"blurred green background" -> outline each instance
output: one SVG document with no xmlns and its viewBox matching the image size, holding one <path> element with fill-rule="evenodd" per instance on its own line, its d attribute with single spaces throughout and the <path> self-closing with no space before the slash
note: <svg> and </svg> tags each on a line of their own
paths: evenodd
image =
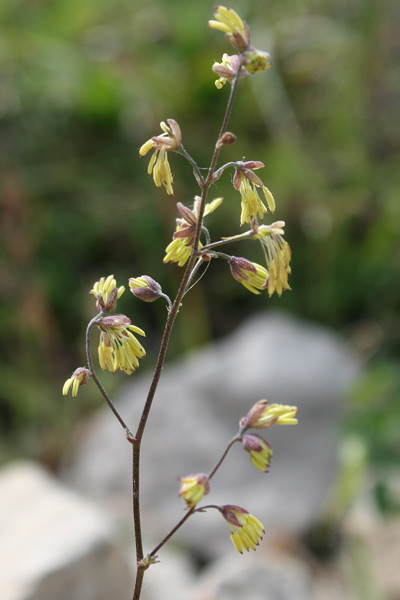
<svg viewBox="0 0 400 600">
<path fill-rule="evenodd" d="M 215 4 L 190 0 L 3 0 L 0 6 L 0 68 L 1 344 L 0 382 L 1 458 L 30 454 L 56 469 L 77 420 L 102 403 L 90 385 L 74 400 L 60 396 L 62 384 L 76 367 L 84 364 L 84 330 L 94 311 L 93 298 L 86 293 L 100 276 L 115 273 L 119 286 L 131 276 L 149 274 L 161 283 L 166 293 L 173 295 L 179 280 L 179 268 L 161 262 L 175 226 L 176 200 L 190 205 L 197 190 L 189 165 L 179 156 L 172 157 L 176 198 L 170 198 L 147 177 L 147 158 L 139 159 L 137 150 L 145 140 L 159 132 L 159 121 L 172 117 L 180 122 L 185 146 L 203 168 L 208 165 L 229 90 L 216 90 L 211 65 L 230 49 L 220 33 L 205 27 Z M 225 265 L 214 262 L 199 286 L 188 295 L 171 342 L 171 357 L 231 330 L 253 310 L 275 306 L 339 330 L 350 338 L 367 362 L 367 375 L 352 396 L 352 412 L 346 427 L 364 437 L 377 467 L 400 460 L 398 433 L 400 424 L 399 375 L 400 152 L 399 101 L 400 12 L 397 0 L 272 0 L 268 2 L 251 1 L 231 3 L 251 26 L 253 45 L 271 52 L 274 68 L 243 81 L 229 127 L 238 137 L 237 145 L 224 149 L 223 160 L 246 158 L 265 161 L 262 177 L 278 201 L 275 218 L 286 220 L 286 236 L 293 250 L 291 287 L 281 298 L 254 297 L 232 279 Z M 146 330 L 149 357 L 141 368 L 151 368 L 165 318 L 163 304 L 142 304 L 126 292 L 118 307 Z M 240 199 L 228 175 L 216 183 L 211 194 L 226 197 L 223 206 L 208 220 L 213 239 L 238 232 Z M 246 243 L 234 252 L 262 263 L 259 248 Z M 125 375 L 106 376 L 106 385 L 115 390 Z"/>
</svg>

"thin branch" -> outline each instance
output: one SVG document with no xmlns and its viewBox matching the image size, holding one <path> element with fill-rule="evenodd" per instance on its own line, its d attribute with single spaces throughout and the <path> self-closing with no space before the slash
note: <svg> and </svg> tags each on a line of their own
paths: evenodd
<svg viewBox="0 0 400 600">
<path fill-rule="evenodd" d="M 180 154 L 186 158 L 193 168 L 194 171 L 196 175 L 196 179 L 200 187 L 204 184 L 204 179 L 199 167 L 198 166 L 196 162 L 193 158 L 187 151 L 184 147 L 182 143 L 181 144 L 179 150 L 175 151 L 179 154 Z"/>
</svg>

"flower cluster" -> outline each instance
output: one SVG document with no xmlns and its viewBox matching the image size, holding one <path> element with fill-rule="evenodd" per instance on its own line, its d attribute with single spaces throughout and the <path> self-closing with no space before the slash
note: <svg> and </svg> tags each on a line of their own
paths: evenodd
<svg viewBox="0 0 400 600">
<path fill-rule="evenodd" d="M 291 258 L 291 251 L 289 245 L 283 237 L 284 232 L 283 228 L 285 224 L 284 221 L 278 221 L 270 225 L 262 225 L 258 227 L 258 231 L 253 236 L 260 241 L 263 249 L 269 274 L 268 283 L 268 292 L 270 296 L 276 291 L 280 297 L 284 289 L 291 289 L 288 282 L 288 277 L 291 272 L 290 262 Z"/>
<path fill-rule="evenodd" d="M 181 131 L 178 123 L 173 119 L 167 119 L 167 123 L 161 121 L 160 126 L 163 132 L 162 134 L 151 138 L 144 143 L 139 150 L 139 155 L 144 157 L 151 149 L 155 149 L 148 165 L 148 175 L 152 174 L 155 185 L 158 187 L 164 186 L 168 195 L 174 195 L 173 186 L 173 178 L 167 155 L 167 151 L 175 151 L 179 149 L 182 141 Z"/>
<path fill-rule="evenodd" d="M 275 212 L 275 201 L 269 189 L 265 186 L 260 178 L 253 171 L 265 166 L 261 161 L 237 161 L 236 168 L 233 180 L 234 187 L 240 192 L 241 198 L 241 217 L 240 224 L 251 223 L 253 219 L 258 217 L 262 219 L 267 210 L 260 197 L 256 188 L 261 187 L 270 212 Z"/>
<path fill-rule="evenodd" d="M 238 81 L 246 76 L 259 72 L 271 66 L 270 54 L 251 47 L 249 27 L 235 10 L 222 6 L 217 6 L 212 20 L 207 23 L 212 28 L 223 32 L 226 39 L 238 54 L 224 54 L 220 63 L 214 61 L 213 70 L 218 76 L 215 85 L 219 90 L 227 83 L 232 83 L 230 99 L 208 172 L 200 168 L 182 145 L 182 134 L 178 123 L 173 118 L 160 122 L 161 134 L 148 139 L 139 149 L 140 157 L 152 152 L 147 171 L 157 187 L 164 187 L 168 195 L 174 196 L 174 182 L 169 162 L 169 152 L 178 152 L 186 158 L 192 167 L 202 195 L 195 197 L 192 209 L 178 201 L 177 206 L 179 214 L 172 240 L 167 247 L 163 262 L 173 262 L 183 267 L 191 257 L 173 304 L 163 292 L 160 284 L 148 275 L 129 278 L 129 288 L 135 297 L 148 303 L 162 297 L 168 301 L 169 314 L 160 349 L 165 353 L 173 323 L 179 309 L 181 300 L 192 284 L 202 261 L 220 258 L 227 260 L 233 277 L 254 295 L 267 289 L 270 297 L 275 291 L 279 296 L 289 288 L 291 250 L 284 237 L 284 221 L 277 221 L 269 225 L 259 223 L 268 212 L 275 213 L 275 201 L 273 195 L 256 172 L 265 166 L 263 162 L 254 160 L 243 160 L 227 163 L 216 170 L 216 164 L 223 146 L 235 143 L 237 137 L 226 129 Z M 189 512 L 173 532 L 194 512 L 202 512 L 208 508 L 217 509 L 228 524 L 233 545 L 241 553 L 256 549 L 264 535 L 264 524 L 242 507 L 229 504 L 220 506 L 212 505 L 197 507 L 202 498 L 209 493 L 211 480 L 234 443 L 239 443 L 248 454 L 252 465 L 263 473 L 267 473 L 273 456 L 272 445 L 257 433 L 248 433 L 249 429 L 266 429 L 274 425 L 297 425 L 297 407 L 283 404 L 268 404 L 267 400 L 260 400 L 254 404 L 245 417 L 240 419 L 238 431 L 209 475 L 202 473 L 191 474 L 180 478 L 179 494 Z M 99 312 L 89 323 L 88 336 L 93 326 L 97 326 L 100 332 L 98 356 L 101 369 L 115 373 L 118 369 L 130 375 L 138 368 L 140 359 L 147 354 L 136 336 L 145 336 L 144 331 L 131 323 L 131 319 L 123 314 L 112 314 L 125 288 L 117 285 L 113 274 L 96 281 L 90 293 L 96 297 L 96 305 Z M 220 205 L 223 199 L 219 198 L 205 204 L 209 190 L 228 167 L 234 167 L 233 188 L 240 193 L 241 203 L 240 226 L 250 225 L 248 231 L 213 242 L 202 220 Z M 232 256 L 220 251 L 220 245 L 245 239 L 257 239 L 260 243 L 265 257 L 266 267 L 242 257 Z M 119 417 L 93 370 L 89 340 L 87 336 L 88 367 L 79 367 L 63 385 L 63 396 L 71 390 L 75 399 L 81 385 L 86 384 L 91 377 L 100 388 L 114 412 Z M 161 359 L 157 364 L 147 400 L 135 438 L 120 419 L 128 439 L 138 449 L 151 402 L 163 364 L 164 356 L 160 350 Z M 152 553 L 138 561 L 138 571 L 146 569 L 158 559 L 154 554 L 170 536 L 169 534 Z M 134 513 L 139 514 L 138 491 L 134 486 Z"/>
<path fill-rule="evenodd" d="M 272 63 L 268 52 L 260 50 L 250 47 L 250 33 L 247 24 L 238 14 L 235 10 L 222 6 L 217 6 L 214 15 L 215 19 L 208 22 L 208 25 L 212 28 L 224 32 L 227 40 L 240 55 L 237 58 L 237 64 L 233 65 L 231 56 L 229 63 L 232 68 L 232 77 L 229 73 L 226 81 L 231 81 L 238 70 L 239 65 L 243 65 L 249 74 L 253 74 L 264 70 L 270 67 Z M 221 85 L 216 84 L 219 89 L 224 85 L 225 81 Z M 215 68 L 218 63 L 214 63 L 213 70 L 217 72 Z M 228 55 L 224 55 L 222 65 L 224 65 L 224 58 Z M 227 67 L 227 61 L 225 58 L 225 64 Z M 242 78 L 242 73 L 239 74 Z"/>
<path fill-rule="evenodd" d="M 166 254 L 163 260 L 164 263 L 170 262 L 176 262 L 180 266 L 184 266 L 192 252 L 194 237 L 197 225 L 199 214 L 201 198 L 196 195 L 193 210 L 187 207 L 181 203 L 177 203 L 177 207 L 180 214 L 181 218 L 176 219 L 176 229 L 173 235 L 173 239 L 166 249 Z M 224 198 L 218 198 L 205 205 L 204 216 L 206 216 L 214 211 L 222 202 Z M 199 243 L 199 249 L 203 245 Z"/>
<path fill-rule="evenodd" d="M 113 373 L 119 369 L 128 374 L 134 372 L 139 365 L 138 358 L 145 357 L 145 351 L 144 349 L 132 332 L 145 336 L 144 331 L 138 327 L 131 324 L 131 320 L 124 315 L 119 314 L 102 317 L 97 323 L 100 330 L 100 341 L 98 349 L 99 360 L 101 368 L 105 371 L 107 369 Z"/>
</svg>

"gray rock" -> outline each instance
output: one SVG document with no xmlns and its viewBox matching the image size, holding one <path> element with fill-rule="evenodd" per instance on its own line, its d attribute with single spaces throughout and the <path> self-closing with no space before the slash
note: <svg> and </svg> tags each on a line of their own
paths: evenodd
<svg viewBox="0 0 400 600">
<path fill-rule="evenodd" d="M 34 463 L 13 463 L 0 471 L 0 587 L 2 600 L 111 600 L 131 600 L 133 587 L 131 570 L 113 543 L 113 524 L 99 510 L 62 486 Z"/>
<path fill-rule="evenodd" d="M 312 593 L 308 568 L 299 561 L 289 557 L 281 556 L 277 553 L 273 555 L 269 553 L 260 553 L 256 555 L 227 557 L 214 563 L 202 576 L 187 600 L 310 600 Z"/>
<path fill-rule="evenodd" d="M 299 405 L 299 424 L 294 427 L 276 426 L 261 433 L 273 444 L 274 456 L 269 474 L 262 474 L 253 467 L 246 452 L 236 444 L 213 481 L 209 503 L 241 505 L 262 520 L 267 531 L 282 530 L 297 534 L 314 523 L 335 473 L 337 423 L 342 411 L 341 401 L 346 390 L 360 373 L 357 358 L 337 335 L 322 327 L 299 321 L 282 313 L 270 313 L 253 316 L 228 338 L 194 352 L 185 358 L 165 366 L 142 445 L 142 489 L 144 530 L 151 539 L 158 540 L 183 516 L 183 504 L 177 497 L 179 476 L 202 471 L 209 472 L 236 430 L 238 421 L 258 399 L 266 398 L 272 403 L 279 402 Z M 75 487 L 129 519 L 131 512 L 131 448 L 117 422 L 106 408 L 90 421 L 83 438 L 76 443 L 76 452 L 65 476 Z M 216 555 L 229 543 L 227 526 L 215 510 L 206 514 L 196 514 L 173 538 L 199 552 Z M 116 403 L 131 429 L 135 430 L 151 376 L 146 374 L 132 376 Z"/>
</svg>

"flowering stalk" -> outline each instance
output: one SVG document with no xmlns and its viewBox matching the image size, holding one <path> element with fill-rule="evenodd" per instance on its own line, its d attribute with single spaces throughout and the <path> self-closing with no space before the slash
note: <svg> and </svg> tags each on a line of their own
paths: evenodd
<svg viewBox="0 0 400 600">
<path fill-rule="evenodd" d="M 218 140 L 222 137 L 226 130 L 231 113 L 239 82 L 239 70 L 233 80 L 230 94 L 222 124 L 214 150 L 206 179 L 201 184 L 202 190 L 197 223 L 194 235 L 192 255 L 187 264 L 176 296 L 168 315 L 153 376 L 133 444 L 133 505 L 137 563 L 143 560 L 143 553 L 140 512 L 139 480 L 140 454 L 141 442 L 150 412 L 155 393 L 157 389 L 165 359 L 169 341 L 174 323 L 183 297 L 187 289 L 192 271 L 196 261 L 196 256 L 198 249 L 204 214 L 204 209 L 209 189 L 213 181 L 213 176 L 221 148 L 218 145 Z M 139 600 L 144 574 L 144 569 L 137 569 L 133 600 Z"/>
<path fill-rule="evenodd" d="M 203 263 L 210 264 L 211 259 L 222 258 L 227 261 L 233 277 L 252 293 L 259 294 L 267 289 L 269 294 L 289 289 L 288 276 L 290 272 L 290 248 L 284 237 L 284 221 L 277 221 L 271 225 L 259 224 L 265 214 L 275 210 L 275 199 L 255 171 L 263 167 L 263 162 L 256 160 L 242 160 L 229 162 L 217 169 L 217 163 L 222 147 L 236 142 L 236 136 L 227 129 L 240 79 L 271 66 L 269 54 L 251 47 L 249 27 L 233 9 L 217 5 L 213 20 L 209 21 L 209 26 L 222 32 L 238 54 L 231 56 L 224 54 L 221 63 L 214 63 L 213 70 L 218 76 L 216 83 L 218 90 L 229 82 L 230 92 L 221 126 L 205 177 L 196 162 L 183 146 L 180 125 L 172 118 L 160 123 L 162 133 L 147 140 L 138 152 L 142 157 L 152 150 L 148 171 L 158 188 L 164 187 L 168 196 L 174 196 L 173 176 L 168 157 L 173 152 L 185 157 L 193 169 L 194 176 L 200 188 L 200 195 L 195 197 L 193 208 L 177 203 L 180 216 L 171 242 L 167 247 L 164 262 L 173 262 L 185 268 L 173 302 L 163 291 L 160 284 L 148 275 L 129 278 L 129 287 L 135 298 L 145 302 L 153 302 L 162 297 L 168 304 L 168 312 L 155 367 L 136 432 L 132 434 L 103 387 L 94 370 L 90 344 L 90 335 L 94 325 L 101 331 L 98 353 L 101 369 L 113 372 L 120 370 L 130 376 L 137 368 L 146 351 L 135 335 L 145 336 L 144 331 L 123 314 L 113 314 L 125 287 L 117 287 L 113 274 L 95 283 L 90 293 L 95 296 L 98 313 L 89 323 L 86 334 L 87 367 L 79 367 L 63 385 L 63 396 L 67 395 L 70 389 L 75 399 L 80 387 L 93 379 L 132 445 L 132 504 L 137 566 L 133 600 L 139 600 L 145 571 L 157 561 L 157 552 L 195 512 L 203 512 L 208 508 L 216 508 L 228 524 L 232 542 L 239 552 L 256 548 L 263 536 L 264 528 L 260 521 L 243 508 L 232 504 L 197 506 L 210 490 L 210 483 L 235 442 L 241 442 L 242 447 L 249 455 L 252 463 L 260 472 L 267 472 L 273 453 L 270 443 L 257 433 L 247 433 L 248 428 L 265 429 L 275 424 L 288 425 L 297 423 L 296 415 L 297 407 L 273 404 L 261 399 L 239 423 L 238 433 L 231 439 L 220 458 L 209 474 L 197 473 L 181 477 L 179 495 L 186 505 L 186 514 L 150 553 L 144 556 L 142 539 L 140 505 L 140 464 L 141 444 L 165 360 L 171 333 L 184 297 L 204 274 L 207 267 L 195 282 L 195 276 Z M 207 204 L 209 189 L 223 174 L 228 167 L 234 167 L 233 187 L 240 192 L 241 204 L 240 225 L 249 224 L 250 228 L 245 232 L 212 242 L 210 234 L 203 221 L 205 217 L 216 209 L 223 199 L 218 198 Z M 219 250 L 220 246 L 245 239 L 259 240 L 266 262 L 265 267 L 244 257 L 231 256 Z"/>
</svg>

